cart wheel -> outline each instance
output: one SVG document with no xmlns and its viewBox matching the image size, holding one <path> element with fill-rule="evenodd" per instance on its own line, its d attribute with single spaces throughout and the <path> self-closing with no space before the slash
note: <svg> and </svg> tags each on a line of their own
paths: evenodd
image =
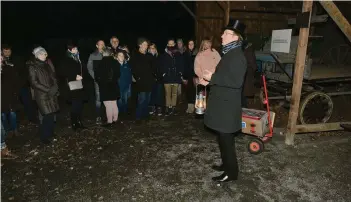
<svg viewBox="0 0 351 202">
<path fill-rule="evenodd" d="M 264 144 L 261 140 L 257 139 L 253 139 L 255 140 L 251 140 L 248 145 L 248 149 L 251 154 L 255 154 L 256 155 L 260 153 L 264 150 Z"/>
<path fill-rule="evenodd" d="M 333 102 L 330 96 L 322 92 L 315 92 L 308 94 L 303 100 L 300 107 L 299 112 L 299 119 L 302 125 L 303 124 L 311 124 L 326 123 L 330 118 L 332 114 L 333 110 Z"/>
</svg>

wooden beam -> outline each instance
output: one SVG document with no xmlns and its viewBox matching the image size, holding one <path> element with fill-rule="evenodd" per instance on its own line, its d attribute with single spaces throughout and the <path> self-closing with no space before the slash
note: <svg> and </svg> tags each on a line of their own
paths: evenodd
<svg viewBox="0 0 351 202">
<path fill-rule="evenodd" d="M 226 5 L 224 22 L 225 25 L 224 26 L 228 25 L 230 17 L 230 1 L 227 1 Z"/>
<path fill-rule="evenodd" d="M 214 37 L 219 34 L 213 30 L 214 29 L 209 28 L 207 24 L 202 20 L 198 19 L 194 13 L 181 1 L 179 3 L 183 6 L 186 11 L 192 16 L 197 24 L 197 27 L 200 22 L 209 33 L 213 34 L 213 36 L 217 41 L 218 42 L 221 44 L 221 42 L 218 37 Z"/>
<path fill-rule="evenodd" d="M 307 47 L 309 35 L 309 25 L 308 28 L 300 28 L 300 32 L 299 36 L 298 45 L 296 56 L 294 76 L 291 102 L 288 121 L 286 137 L 285 138 L 285 143 L 288 145 L 293 145 L 294 143 L 295 130 L 300 102 L 301 92 L 305 62 L 306 55 L 307 51 Z M 311 17 L 313 1 L 304 0 L 303 5 L 302 12 L 310 12 L 309 21 L 311 20 Z"/>
<path fill-rule="evenodd" d="M 344 130 L 344 128 L 342 126 L 351 124 L 351 122 L 336 122 L 332 123 L 316 124 L 297 125 L 296 124 L 295 133 L 307 133 L 318 132 L 331 131 L 335 131 Z"/>
<path fill-rule="evenodd" d="M 311 25 L 313 23 L 317 23 L 326 22 L 329 16 L 327 15 L 319 15 L 317 16 L 312 16 L 311 19 L 311 23 L 310 21 Z M 296 18 L 292 18 L 288 19 L 288 24 L 291 25 L 296 24 Z"/>
<path fill-rule="evenodd" d="M 245 7 L 241 8 L 238 8 L 238 7 L 234 9 L 230 9 L 230 12 L 238 12 L 255 13 L 264 13 L 281 14 L 294 14 L 294 15 L 300 12 L 300 10 L 298 9 L 279 8 L 273 8 L 275 9 L 261 7 L 256 9 L 249 9 Z"/>
<path fill-rule="evenodd" d="M 345 35 L 349 40 L 351 43 L 351 28 L 350 24 L 346 18 L 345 18 L 337 7 L 333 2 L 334 1 L 319 1 L 322 6 L 327 12 L 334 21 Z"/>
<path fill-rule="evenodd" d="M 223 20 L 223 17 L 213 16 L 198 16 L 197 19 L 210 19 L 213 20 L 211 19 L 219 20 Z"/>
<path fill-rule="evenodd" d="M 220 1 L 216 1 L 217 5 L 220 7 L 223 12 L 225 12 L 227 6 L 226 2 Z"/>
</svg>

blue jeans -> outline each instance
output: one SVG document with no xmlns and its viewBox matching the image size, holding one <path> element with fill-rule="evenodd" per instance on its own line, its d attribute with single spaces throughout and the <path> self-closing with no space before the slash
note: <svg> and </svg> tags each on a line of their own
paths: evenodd
<svg viewBox="0 0 351 202">
<path fill-rule="evenodd" d="M 158 106 L 156 107 L 164 106 L 164 96 L 165 98 L 164 91 L 164 85 L 162 84 L 157 83 L 155 84 L 154 84 L 151 95 L 150 106 Z"/>
<path fill-rule="evenodd" d="M 41 130 L 40 138 L 41 140 L 45 140 L 51 138 L 54 132 L 54 130 L 55 122 L 54 124 L 55 114 L 53 113 L 49 114 L 47 114 L 43 116 L 43 119 L 41 124 L 40 125 L 40 132 Z"/>
<path fill-rule="evenodd" d="M 117 104 L 118 108 L 121 113 L 126 113 L 128 110 L 128 103 L 129 93 L 130 95 L 129 89 L 125 89 L 125 90 L 120 92 L 120 99 L 117 100 Z"/>
<path fill-rule="evenodd" d="M 35 114 L 35 110 L 32 101 L 30 90 L 28 87 L 23 87 L 25 88 L 21 88 L 20 92 L 20 96 L 22 103 L 24 106 L 24 110 L 27 117 L 29 121 L 30 121 L 34 122 L 36 118 Z"/>
<path fill-rule="evenodd" d="M 94 82 L 95 93 L 95 97 L 96 103 L 95 101 L 96 106 L 96 109 L 97 117 L 101 117 L 101 106 L 100 95 L 99 86 L 97 82 Z"/>
<path fill-rule="evenodd" d="M 145 118 L 147 118 L 149 114 L 149 110 L 148 108 L 151 96 L 151 92 L 139 92 L 138 95 L 138 99 L 136 111 L 136 119 L 139 120 Z"/>
<path fill-rule="evenodd" d="M 1 123 L 1 149 L 7 148 L 6 147 L 5 138 L 6 136 L 6 132 L 2 123 L 2 120 Z"/>
<path fill-rule="evenodd" d="M 4 125 L 5 132 L 6 131 L 12 131 L 16 129 L 17 129 L 17 125 L 16 112 L 11 112 L 7 113 L 1 113 L 1 118 L 2 122 Z"/>
</svg>

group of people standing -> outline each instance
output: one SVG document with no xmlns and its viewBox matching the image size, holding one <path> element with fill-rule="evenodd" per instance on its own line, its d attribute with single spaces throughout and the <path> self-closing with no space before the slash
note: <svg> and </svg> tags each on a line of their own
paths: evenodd
<svg viewBox="0 0 351 202">
<path fill-rule="evenodd" d="M 106 120 L 105 127 L 112 127 L 118 120 L 119 112 L 125 113 L 129 110 L 128 105 L 130 101 L 136 101 L 136 118 L 138 122 L 147 118 L 150 114 L 169 115 L 175 114 L 178 101 L 180 94 L 185 94 L 188 102 L 187 113 L 194 113 L 195 95 L 196 86 L 200 85 L 209 92 L 207 108 L 204 118 L 204 122 L 206 126 L 216 132 L 221 153 L 222 165 L 215 165 L 211 168 L 224 173 L 212 179 L 217 182 L 226 182 L 238 179 L 238 166 L 235 149 L 235 136 L 241 132 L 241 123 L 242 107 L 246 105 L 243 92 L 244 81 L 253 83 L 251 79 L 245 79 L 250 72 L 254 71 L 255 59 L 250 58 L 254 53 L 247 51 L 251 47 L 244 43 L 244 35 L 245 25 L 239 21 L 231 19 L 222 34 L 222 50 L 220 55 L 213 47 L 210 39 L 204 39 L 197 50 L 194 40 L 189 40 L 186 48 L 181 38 L 179 40 L 169 39 L 163 53 L 159 54 L 156 45 L 143 38 L 137 39 L 137 50 L 129 52 L 128 47 L 119 47 L 119 41 L 117 37 L 111 37 L 110 41 L 111 47 L 106 47 L 103 40 L 97 41 L 95 51 L 90 54 L 86 68 L 80 59 L 77 45 L 70 43 L 66 45 L 66 57 L 60 61 L 59 66 L 67 85 L 71 107 L 70 115 L 73 130 L 77 131 L 86 128 L 83 124 L 82 116 L 85 86 L 83 77 L 90 76 L 94 82 L 96 115 L 96 124 L 102 124 L 104 114 L 101 109 L 103 103 Z M 59 110 L 58 96 L 60 95 L 55 69 L 48 57 L 46 50 L 40 46 L 33 50 L 34 57 L 26 63 L 25 68 L 28 73 L 22 75 L 29 84 L 32 94 L 38 106 L 40 125 L 40 138 L 43 143 L 49 143 L 54 130 L 56 114 Z M 1 66 L 2 72 L 2 129 L 10 130 L 9 122 L 12 128 L 16 127 L 15 101 L 18 97 L 20 83 L 11 82 L 17 75 L 15 68 L 19 65 L 11 60 L 8 53 L 9 47 L 3 45 Z M 84 70 L 90 74 L 84 75 Z M 2 150 L 4 139 L 2 135 Z"/>
</svg>

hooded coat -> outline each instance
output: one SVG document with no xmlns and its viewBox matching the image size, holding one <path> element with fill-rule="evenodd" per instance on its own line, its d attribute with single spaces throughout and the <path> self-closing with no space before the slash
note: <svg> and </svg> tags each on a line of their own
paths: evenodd
<svg viewBox="0 0 351 202">
<path fill-rule="evenodd" d="M 55 73 L 49 65 L 44 61 L 40 61 L 39 59 L 35 58 L 28 63 L 29 69 L 29 81 L 32 88 L 34 92 L 34 97 L 37 103 L 40 113 L 44 115 L 52 113 L 59 111 L 58 94 L 53 96 L 49 95 L 49 90 L 55 86 L 58 88 Z"/>
</svg>

